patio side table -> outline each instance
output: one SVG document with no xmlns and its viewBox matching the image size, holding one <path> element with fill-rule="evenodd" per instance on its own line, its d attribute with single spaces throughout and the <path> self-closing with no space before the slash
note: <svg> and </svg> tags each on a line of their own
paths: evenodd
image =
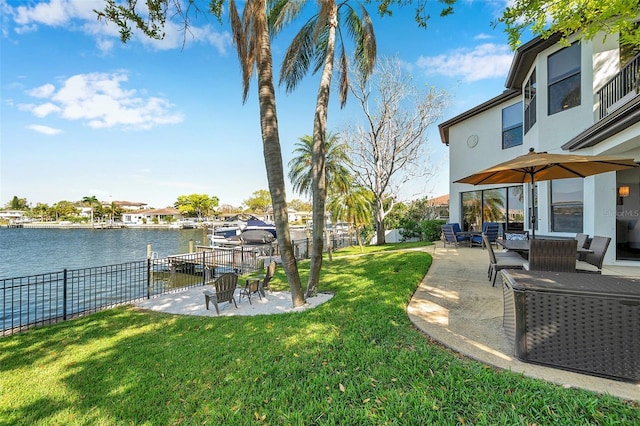
<svg viewBox="0 0 640 426">
<path fill-rule="evenodd" d="M 504 309 L 503 325 L 508 336 L 514 343 L 516 357 L 520 360 L 617 380 L 640 382 L 640 277 L 628 277 L 540 271 L 501 271 L 503 283 Z"/>
</svg>

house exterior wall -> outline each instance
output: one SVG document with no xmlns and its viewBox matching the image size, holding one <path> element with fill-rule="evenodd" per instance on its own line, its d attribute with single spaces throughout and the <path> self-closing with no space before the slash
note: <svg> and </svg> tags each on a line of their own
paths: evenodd
<svg viewBox="0 0 640 426">
<path fill-rule="evenodd" d="M 450 169 L 450 201 L 449 220 L 453 222 L 462 222 L 461 200 L 460 193 L 477 189 L 473 185 L 454 183 L 454 182 L 479 170 L 483 169 L 525 153 L 523 146 L 518 146 L 502 150 L 502 109 L 522 101 L 521 96 L 504 102 L 479 115 L 473 117 L 455 126 L 450 129 L 450 138 L 452 142 L 449 147 Z M 474 147 L 467 144 L 468 139 L 474 135 L 478 137 L 478 142 Z M 482 188 L 502 187 L 506 185 L 487 185 Z"/>
<path fill-rule="evenodd" d="M 489 167 L 527 153 L 531 147 L 537 152 L 564 153 L 563 145 L 600 121 L 597 91 L 620 71 L 618 37 L 609 35 L 580 43 L 580 105 L 548 116 L 548 57 L 565 47 L 555 44 L 539 52 L 526 73 L 526 79 L 518 83 L 523 87 L 532 73 L 536 72 L 536 122 L 523 137 L 523 145 L 502 150 L 502 109 L 524 100 L 524 92 L 519 96 L 493 105 L 478 112 L 471 110 L 451 120 L 447 131 L 450 156 L 450 221 L 463 223 L 461 193 L 469 191 L 483 190 L 512 185 L 472 185 L 453 183 L 457 180 Z M 612 236 L 611 249 L 606 252 L 605 264 L 616 264 L 616 222 L 620 215 L 620 209 L 617 205 L 617 172 L 611 172 L 583 178 L 583 232 L 592 235 L 603 235 Z M 605 140 L 574 153 L 585 155 L 612 155 L 640 160 L 640 125 L 636 124 L 609 136 Z M 574 233 L 553 232 L 551 228 L 551 182 L 538 182 L 537 225 L 536 234 L 563 237 L 574 237 Z M 524 194 L 525 229 L 531 229 L 528 214 L 530 203 L 530 184 L 524 184 Z M 467 139 L 472 135 L 478 135 L 478 144 L 472 147 L 467 145 Z M 637 239 L 640 245 L 640 220 L 635 221 L 639 223 Z M 638 215 L 640 219 L 640 210 L 636 209 Z"/>
</svg>

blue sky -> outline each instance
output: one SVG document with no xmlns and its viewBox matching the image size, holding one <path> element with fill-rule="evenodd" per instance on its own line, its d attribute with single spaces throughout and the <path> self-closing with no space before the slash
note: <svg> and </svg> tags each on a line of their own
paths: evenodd
<svg viewBox="0 0 640 426">
<path fill-rule="evenodd" d="M 34 1 L 0 0 L 2 34 L 0 54 L 0 205 L 6 204 L 15 194 L 33 204 L 40 202 L 51 204 L 61 200 L 75 201 L 94 194 L 99 200 L 121 200 L 143 202 L 158 208 L 172 205 L 180 194 L 204 193 L 217 196 L 222 204 L 240 205 L 256 190 L 268 188 L 262 150 L 255 80 L 246 104 L 242 104 L 241 78 L 226 15 L 220 25 L 210 14 L 194 22 L 185 42 L 177 26 L 169 25 L 164 41 L 152 41 L 136 33 L 126 46 L 121 43 L 115 26 L 97 20 L 93 9 L 103 9 L 103 1 L 81 0 L 56 0 Z M 490 24 L 503 10 L 507 0 L 485 1 L 458 0 L 453 16 L 439 18 L 440 3 L 429 0 L 431 18 L 427 30 L 416 27 L 412 9 L 396 10 L 392 17 L 379 18 L 372 9 L 379 56 L 397 56 L 402 62 L 418 87 L 433 86 L 448 92 L 452 100 L 439 123 L 501 93 L 512 58 L 502 27 L 492 28 Z M 276 99 L 285 174 L 295 144 L 302 135 L 311 134 L 319 75 L 309 75 L 295 92 L 288 94 L 278 88 Z M 435 177 L 412 181 L 399 195 L 401 200 L 438 196 L 448 193 L 448 149 L 441 143 L 436 125 L 429 132 L 429 165 Z M 335 132 L 354 122 L 364 121 L 353 98 L 342 111 L 333 92 L 327 127 Z M 273 40 L 274 70 L 279 70 L 281 57 L 291 39 L 292 30 Z M 302 198 L 288 187 L 287 199 Z"/>
</svg>

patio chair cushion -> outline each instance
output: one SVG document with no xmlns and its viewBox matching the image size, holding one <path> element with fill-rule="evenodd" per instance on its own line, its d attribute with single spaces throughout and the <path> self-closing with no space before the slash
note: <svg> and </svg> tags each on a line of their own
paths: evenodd
<svg viewBox="0 0 640 426">
<path fill-rule="evenodd" d="M 528 231 L 527 233 L 521 232 L 505 232 L 504 236 L 506 240 L 527 240 L 528 238 Z"/>
</svg>

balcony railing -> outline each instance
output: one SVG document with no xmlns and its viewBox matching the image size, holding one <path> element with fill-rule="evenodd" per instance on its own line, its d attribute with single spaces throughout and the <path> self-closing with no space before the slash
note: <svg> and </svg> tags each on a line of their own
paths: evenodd
<svg viewBox="0 0 640 426">
<path fill-rule="evenodd" d="M 597 93 L 600 107 L 599 110 L 599 119 L 603 118 L 608 114 L 617 109 L 617 104 L 622 105 L 629 99 L 637 95 L 640 91 L 640 54 L 638 54 L 615 76 L 604 85 Z"/>
</svg>

